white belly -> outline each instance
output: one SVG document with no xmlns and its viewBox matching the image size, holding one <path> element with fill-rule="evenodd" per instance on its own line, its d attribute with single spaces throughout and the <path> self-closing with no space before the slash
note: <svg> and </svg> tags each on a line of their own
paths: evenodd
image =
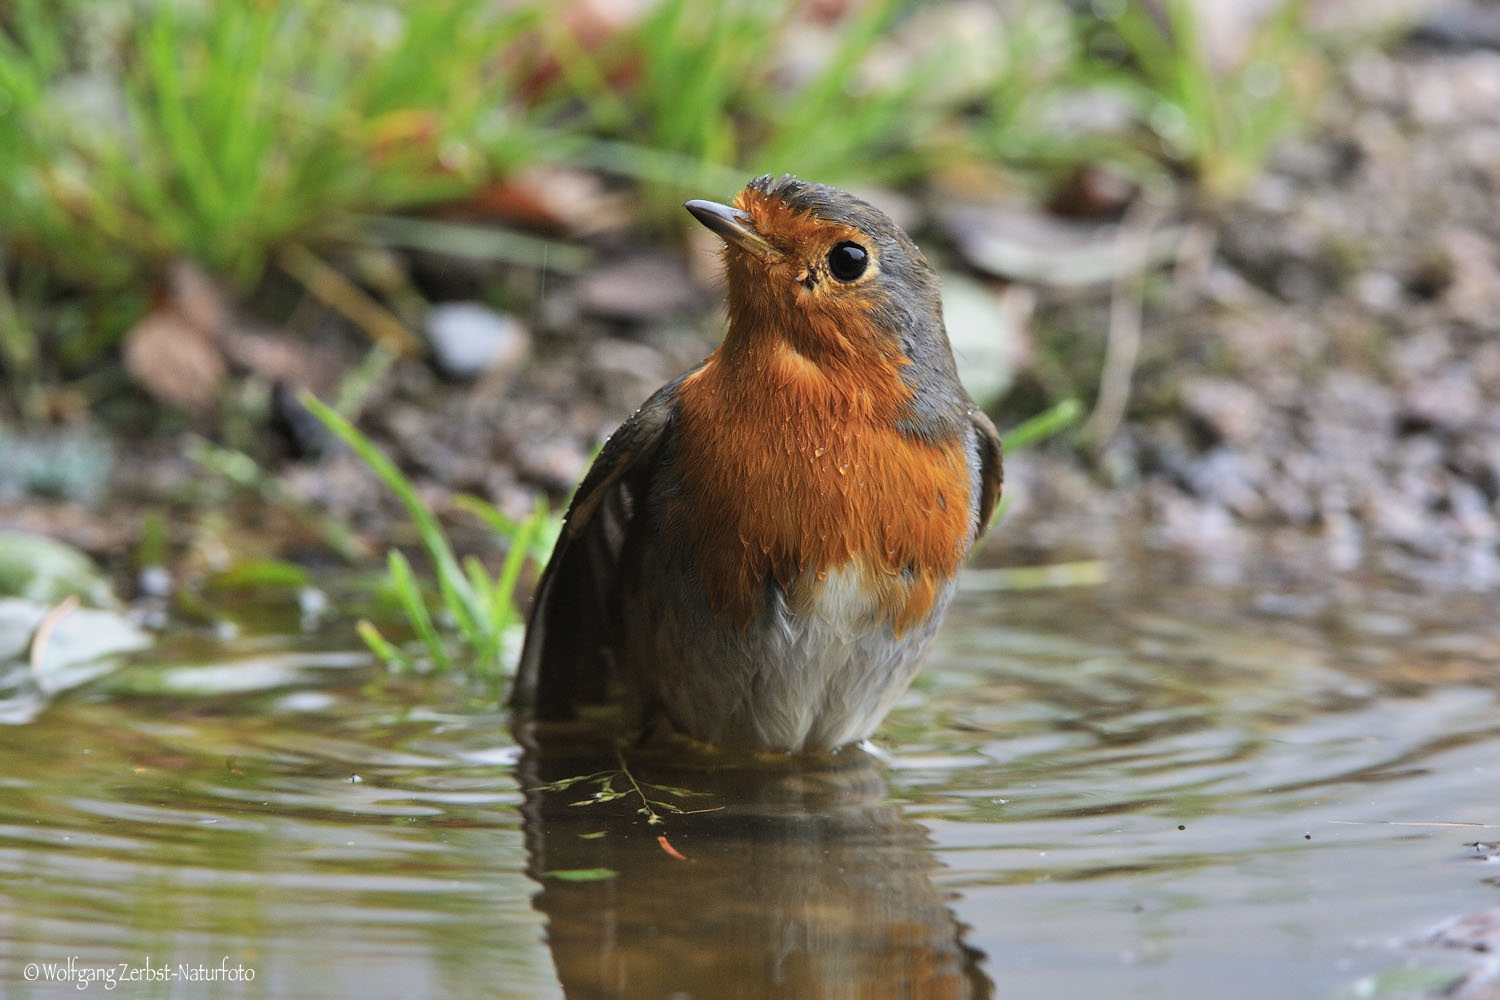
<svg viewBox="0 0 1500 1000">
<path fill-rule="evenodd" d="M 896 636 L 873 599 L 860 587 L 858 570 L 847 567 L 826 573 L 806 612 L 792 613 L 778 588 L 768 588 L 769 610 L 742 632 L 736 624 L 712 618 L 706 606 L 679 608 L 675 614 L 644 596 L 652 590 L 638 588 L 636 600 L 626 599 L 637 633 L 627 638 L 622 674 L 627 686 L 628 703 L 647 716 L 656 703 L 675 727 L 691 736 L 722 746 L 755 750 L 807 751 L 832 749 L 868 737 L 909 684 L 935 634 L 953 592 L 952 580 L 942 587 L 930 617 Z"/>
</svg>

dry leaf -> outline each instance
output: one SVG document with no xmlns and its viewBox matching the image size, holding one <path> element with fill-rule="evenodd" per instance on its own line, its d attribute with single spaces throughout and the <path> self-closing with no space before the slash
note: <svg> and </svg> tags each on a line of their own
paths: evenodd
<svg viewBox="0 0 1500 1000">
<path fill-rule="evenodd" d="M 200 265 L 190 259 L 178 259 L 169 266 L 167 273 L 167 290 L 173 307 L 188 323 L 210 336 L 215 336 L 226 327 L 231 313 L 230 305 L 224 293 Z"/>
<path fill-rule="evenodd" d="M 300 387 L 307 387 L 318 393 L 326 392 L 335 385 L 347 361 L 340 353 L 316 349 L 304 341 L 280 330 L 264 328 L 233 328 L 226 331 L 221 339 L 224 352 L 235 365 L 272 382 L 281 381 Z"/>
<path fill-rule="evenodd" d="M 535 231 L 582 236 L 624 228 L 633 220 L 636 210 L 634 203 L 621 193 L 608 190 L 596 173 L 549 166 L 538 166 L 493 182 L 459 207 L 487 218 L 497 218 Z"/>
<path fill-rule="evenodd" d="M 123 350 L 125 367 L 133 380 L 155 399 L 193 413 L 206 413 L 217 404 L 226 374 L 225 360 L 217 347 L 204 332 L 172 307 L 158 307 L 135 324 L 126 335 Z"/>
</svg>

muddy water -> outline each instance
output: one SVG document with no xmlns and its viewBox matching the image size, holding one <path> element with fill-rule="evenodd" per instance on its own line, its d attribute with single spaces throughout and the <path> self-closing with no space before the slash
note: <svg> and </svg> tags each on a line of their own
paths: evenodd
<svg viewBox="0 0 1500 1000">
<path fill-rule="evenodd" d="M 54 704 L 35 722 L 0 729 L 0 996 L 23 997 L 108 992 L 102 977 L 126 978 L 111 995 L 137 997 L 1261 997 L 1422 996 L 1479 967 L 1466 952 L 1422 941 L 1439 920 L 1500 907 L 1499 870 L 1469 843 L 1500 840 L 1500 629 L 1484 602 L 1433 602 L 1429 612 L 1401 595 L 1256 593 L 1128 583 L 1022 595 L 964 591 L 929 669 L 886 726 L 877 756 L 854 750 L 823 761 L 749 761 L 674 752 L 616 752 L 575 732 L 510 732 L 504 715 L 448 681 L 382 686 L 363 655 L 290 633 L 253 635 L 223 646 L 183 637 Z"/>
</svg>

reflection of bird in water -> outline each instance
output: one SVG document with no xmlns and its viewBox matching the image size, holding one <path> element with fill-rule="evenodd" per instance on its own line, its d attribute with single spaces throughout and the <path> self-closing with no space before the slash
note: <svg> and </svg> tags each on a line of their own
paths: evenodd
<svg viewBox="0 0 1500 1000">
<path fill-rule="evenodd" d="M 547 936 L 559 978 L 569 998 L 652 997 L 733 998 L 975 998 L 992 996 L 992 984 L 976 965 L 980 955 L 963 944 L 961 927 L 930 878 L 936 866 L 924 829 L 891 804 L 875 758 L 854 749 L 835 756 L 774 759 L 636 751 L 624 759 L 647 795 L 703 812 L 668 814 L 661 826 L 646 822 L 634 793 L 605 802 L 587 802 L 599 785 L 582 781 L 565 788 L 543 788 L 564 779 L 620 769 L 613 744 L 566 732 L 539 743 L 536 729 L 520 732 L 526 752 L 519 766 L 530 873 L 543 886 L 533 903 L 548 918 Z M 658 790 L 662 786 L 709 794 L 684 797 Z M 620 775 L 611 787 L 629 790 L 631 782 Z"/>
<path fill-rule="evenodd" d="M 1001 488 L 1000 440 L 960 384 L 943 324 L 936 274 L 910 239 L 885 214 L 841 191 L 792 179 L 762 177 L 743 190 L 733 206 L 689 201 L 690 212 L 725 240 L 729 326 L 724 342 L 703 364 L 659 390 L 611 437 L 579 488 L 560 539 L 538 587 L 512 703 L 545 719 L 569 718 L 580 705 L 621 698 L 634 725 L 663 721 L 682 733 L 722 747 L 815 752 L 868 737 L 909 683 L 940 625 L 965 559 L 990 516 Z"/>
</svg>

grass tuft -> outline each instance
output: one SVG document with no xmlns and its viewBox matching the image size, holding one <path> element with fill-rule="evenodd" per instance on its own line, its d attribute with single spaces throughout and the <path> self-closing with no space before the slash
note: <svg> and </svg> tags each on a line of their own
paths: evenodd
<svg viewBox="0 0 1500 1000">
<path fill-rule="evenodd" d="M 179 0 L 11 0 L 0 17 L 0 281 L 0 355 L 19 414 L 35 418 L 44 408 L 32 386 L 64 358 L 73 367 L 99 358 L 144 313 L 166 264 L 185 256 L 248 292 L 290 246 L 319 252 L 349 240 L 451 250 L 530 267 L 582 268 L 581 251 L 525 235 L 406 217 L 423 206 L 468 198 L 496 180 L 541 163 L 592 169 L 635 181 L 648 228 L 676 215 L 683 194 L 725 196 L 753 173 L 786 171 L 845 186 L 912 183 L 939 171 L 999 170 L 1026 184 L 1089 162 L 1112 161 L 1133 175 L 1189 168 L 1212 195 L 1233 191 L 1248 178 L 1275 140 L 1306 117 L 1322 73 L 1321 41 L 1308 35 L 1303 0 L 1282 0 L 1259 22 L 1241 59 L 1216 64 L 1194 3 L 1097 3 L 1082 13 L 1065 4 L 973 5 L 870 0 L 833 17 L 797 0 L 710 3 L 664 0 L 596 25 L 586 7 L 562 16 L 549 0 L 432 0 L 417 5 L 315 0 L 298 3 L 184 3 Z M 1105 93 L 1126 110 L 1110 124 L 1080 127 L 1073 110 Z"/>
<path fill-rule="evenodd" d="M 508 641 L 516 636 L 523 620 L 514 598 L 526 561 L 539 562 L 548 550 L 542 546 L 556 537 L 561 525 L 541 502 L 530 516 L 517 522 L 478 498 L 466 497 L 459 502 L 509 542 L 509 551 L 497 575 L 493 577 L 476 558 L 459 561 L 433 511 L 417 492 L 410 480 L 374 445 L 346 419 L 306 391 L 299 397 L 305 407 L 368 466 L 405 508 L 434 567 L 438 598 L 430 604 L 407 557 L 393 549 L 388 555 L 389 582 L 404 615 L 421 644 L 429 669 L 445 673 L 459 667 L 474 677 L 493 683 L 506 677 L 505 655 Z M 372 623 L 360 622 L 359 633 L 375 654 L 394 670 L 411 670 L 417 661 L 384 637 Z M 438 620 L 451 621 L 455 635 L 447 639 L 439 632 Z"/>
</svg>

